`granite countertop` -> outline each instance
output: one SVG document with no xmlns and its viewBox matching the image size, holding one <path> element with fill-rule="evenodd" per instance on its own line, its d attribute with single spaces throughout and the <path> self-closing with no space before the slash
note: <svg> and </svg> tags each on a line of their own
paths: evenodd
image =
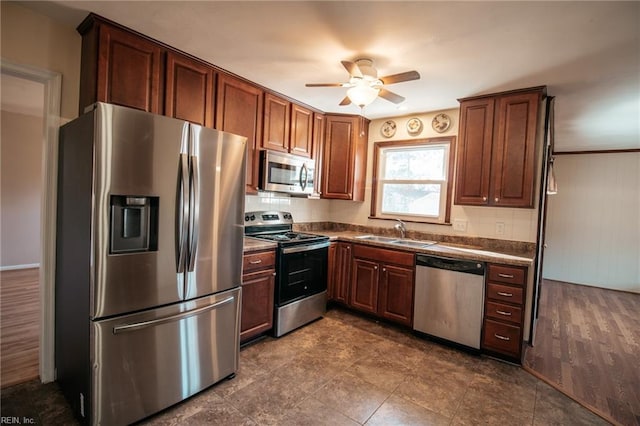
<svg viewBox="0 0 640 426">
<path fill-rule="evenodd" d="M 257 251 L 273 249 L 277 248 L 277 243 L 265 240 L 263 240 L 244 236 L 244 253 L 247 253 Z"/>
<path fill-rule="evenodd" d="M 411 247 L 383 242 L 364 240 L 356 237 L 367 235 L 373 235 L 360 232 L 348 231 L 314 231 L 314 233 L 327 236 L 333 241 L 343 241 L 412 252 L 454 258 L 470 260 L 492 262 L 520 266 L 532 266 L 534 258 L 531 253 L 520 253 L 492 250 L 477 246 L 464 245 L 448 243 L 439 243 L 425 247 Z"/>
</svg>

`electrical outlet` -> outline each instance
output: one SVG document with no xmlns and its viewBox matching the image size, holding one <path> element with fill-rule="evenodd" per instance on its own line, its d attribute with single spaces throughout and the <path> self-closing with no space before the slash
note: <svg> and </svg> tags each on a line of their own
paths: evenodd
<svg viewBox="0 0 640 426">
<path fill-rule="evenodd" d="M 495 225 L 495 234 L 498 235 L 504 235 L 505 231 L 505 223 L 503 222 L 496 222 Z"/>
<path fill-rule="evenodd" d="M 462 232 L 466 232 L 467 228 L 467 221 L 462 219 L 455 219 L 453 223 L 453 227 L 454 231 Z"/>
</svg>

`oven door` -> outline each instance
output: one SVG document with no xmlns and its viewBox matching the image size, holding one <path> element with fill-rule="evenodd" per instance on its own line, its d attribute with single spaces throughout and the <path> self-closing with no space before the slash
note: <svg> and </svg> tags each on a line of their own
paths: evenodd
<svg viewBox="0 0 640 426">
<path fill-rule="evenodd" d="M 282 306 L 287 304 L 321 292 L 327 290 L 327 264 L 329 241 L 281 248 L 278 269 L 278 283 L 275 296 L 276 306 Z"/>
</svg>

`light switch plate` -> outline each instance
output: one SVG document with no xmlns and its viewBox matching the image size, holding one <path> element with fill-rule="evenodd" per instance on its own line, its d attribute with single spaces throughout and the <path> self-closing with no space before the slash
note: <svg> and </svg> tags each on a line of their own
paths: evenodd
<svg viewBox="0 0 640 426">
<path fill-rule="evenodd" d="M 455 219 L 453 222 L 453 227 L 454 231 L 462 232 L 466 232 L 467 228 L 467 221 L 462 219 Z"/>
<path fill-rule="evenodd" d="M 503 222 L 496 222 L 495 225 L 495 234 L 500 236 L 505 234 L 505 223 Z"/>
</svg>

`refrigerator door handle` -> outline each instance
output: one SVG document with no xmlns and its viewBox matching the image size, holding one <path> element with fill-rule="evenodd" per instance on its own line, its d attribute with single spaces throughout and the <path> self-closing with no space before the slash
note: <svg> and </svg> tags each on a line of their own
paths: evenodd
<svg viewBox="0 0 640 426">
<path fill-rule="evenodd" d="M 192 154 L 190 157 L 191 168 L 190 181 L 190 186 L 191 198 L 190 196 L 189 238 L 190 242 L 189 253 L 188 272 L 192 272 L 194 269 L 198 245 L 199 225 L 199 209 L 200 205 L 199 194 L 199 180 L 198 157 Z"/>
<path fill-rule="evenodd" d="M 187 251 L 187 230 L 189 214 L 189 181 L 188 158 L 187 154 L 180 154 L 180 159 L 178 179 L 178 185 L 179 191 L 178 198 L 176 202 L 177 218 L 176 222 L 177 268 L 177 273 L 183 273 L 185 270 Z"/>
<path fill-rule="evenodd" d="M 235 299 L 235 296 L 230 296 L 222 300 L 211 305 L 206 306 L 185 312 L 153 320 L 145 321 L 113 327 L 113 334 L 118 334 L 128 332 L 136 331 L 138 330 L 184 319 L 212 310 L 216 309 L 231 302 Z"/>
</svg>

